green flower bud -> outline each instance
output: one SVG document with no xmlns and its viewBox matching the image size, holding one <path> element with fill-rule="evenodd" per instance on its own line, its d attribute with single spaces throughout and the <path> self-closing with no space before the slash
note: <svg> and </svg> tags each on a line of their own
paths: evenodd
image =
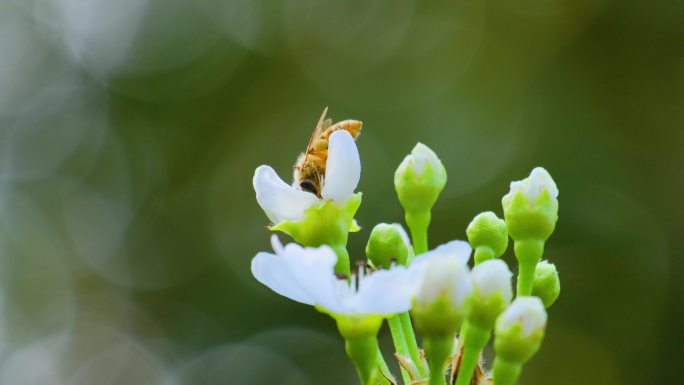
<svg viewBox="0 0 684 385">
<path fill-rule="evenodd" d="M 520 181 L 512 182 L 510 186 L 510 192 L 503 197 L 502 204 L 508 232 L 515 241 L 524 240 L 536 240 L 545 241 L 552 233 L 558 218 L 558 190 L 552 178 L 544 168 L 538 167 L 533 169 L 529 177 Z"/>
<path fill-rule="evenodd" d="M 519 264 L 519 269 L 517 287 L 518 295 L 529 296 L 532 291 L 536 265 L 541 259 L 544 247 L 544 243 L 554 230 L 558 217 L 558 190 L 552 178 L 545 169 L 538 167 L 533 169 L 529 177 L 520 181 L 512 182 L 510 186 L 510 192 L 503 197 L 502 202 L 508 233 L 515 242 L 514 247 L 515 254 Z"/>
<path fill-rule="evenodd" d="M 558 273 L 555 265 L 546 261 L 542 261 L 537 264 L 535 274 L 532 295 L 539 297 L 542 301 L 545 307 L 548 308 L 556 301 L 560 293 L 560 282 Z"/>
<path fill-rule="evenodd" d="M 467 228 L 466 233 L 470 244 L 475 250 L 475 262 L 476 264 L 489 259 L 500 257 L 505 251 L 508 245 L 508 234 L 504 220 L 500 219 L 493 212 L 489 211 L 478 214 L 470 223 Z"/>
<path fill-rule="evenodd" d="M 505 262 L 500 259 L 491 259 L 483 262 L 475 266 L 471 273 L 474 290 L 469 303 L 465 325 L 460 336 L 463 345 L 461 359 L 461 364 L 456 385 L 470 385 L 473 372 L 476 366 L 479 355 L 488 342 L 497 318 L 509 305 L 513 295 L 511 281 L 512 274 Z"/>
<path fill-rule="evenodd" d="M 452 338 L 460 326 L 466 311 L 468 301 L 472 292 L 472 284 L 467 268 L 462 259 L 455 256 L 439 256 L 431 259 L 424 268 L 411 312 L 418 328 L 425 337 Z"/>
<path fill-rule="evenodd" d="M 488 330 L 493 329 L 497 318 L 509 305 L 513 296 L 511 280 L 512 274 L 505 262 L 499 259 L 492 259 L 484 262 L 475 266 L 470 275 L 472 279 L 474 289 L 469 306 L 467 318 L 469 323 L 481 328 Z"/>
<path fill-rule="evenodd" d="M 396 223 L 392 224 L 380 223 L 373 228 L 366 247 L 366 254 L 371 264 L 376 268 L 389 268 L 393 262 L 400 265 L 406 265 L 410 256 L 412 255 L 412 248 L 407 234 L 401 225 Z"/>
<path fill-rule="evenodd" d="M 432 207 L 446 184 L 447 176 L 445 168 L 435 153 L 430 148 L 419 142 L 413 149 L 410 154 L 406 156 L 397 169 L 395 173 L 394 180 L 395 187 L 400 201 L 402 205 L 407 212 L 418 212 L 429 211 Z"/>
<path fill-rule="evenodd" d="M 536 297 L 517 297 L 496 322 L 494 347 L 497 358 L 512 363 L 523 364 L 531 358 L 538 350 L 543 339 L 547 319 L 547 315 L 541 300 Z"/>
</svg>

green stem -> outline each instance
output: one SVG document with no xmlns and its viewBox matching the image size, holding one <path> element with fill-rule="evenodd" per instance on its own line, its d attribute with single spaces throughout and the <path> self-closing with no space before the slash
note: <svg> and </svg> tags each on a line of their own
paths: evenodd
<svg viewBox="0 0 684 385">
<path fill-rule="evenodd" d="M 388 319 L 388 323 L 395 348 L 397 353 L 405 357 L 410 357 L 409 350 L 406 341 L 406 336 L 404 335 L 403 326 L 399 315 L 393 317 Z M 400 367 L 402 378 L 405 384 L 409 384 L 411 381 L 411 377 L 409 373 L 402 367 Z"/>
<path fill-rule="evenodd" d="M 428 251 L 428 229 L 431 219 L 431 210 L 426 210 L 417 212 L 405 211 L 405 220 L 410 231 L 414 251 L 414 255 L 419 255 Z M 414 362 L 418 370 L 421 377 L 427 376 L 427 371 L 421 359 L 410 317 L 408 312 L 399 315 L 409 351 L 409 355 Z"/>
<path fill-rule="evenodd" d="M 377 334 L 382 323 L 382 317 L 376 316 L 367 316 L 359 317 L 338 315 L 334 317 L 336 321 L 339 332 L 345 340 L 345 349 L 349 357 L 355 366 L 359 376 L 363 385 L 375 385 L 378 377 L 378 368 L 379 348 L 377 338 Z"/>
<path fill-rule="evenodd" d="M 355 366 L 358 374 L 363 385 L 376 385 L 372 383 L 376 377 L 377 361 L 377 353 L 379 349 L 376 336 L 357 336 L 345 340 L 345 349 L 348 355 Z"/>
<path fill-rule="evenodd" d="M 427 210 L 420 212 L 411 212 L 407 211 L 405 214 L 405 219 L 410 231 L 415 254 L 418 255 L 428 251 L 428 228 L 431 218 L 431 212 Z"/>
<path fill-rule="evenodd" d="M 525 241 L 519 241 L 515 242 L 514 247 L 515 254 L 519 264 L 519 268 L 517 284 L 517 296 L 529 296 L 532 292 L 534 281 L 534 277 L 537 263 L 540 261 L 543 253 L 544 241 L 532 240 Z"/>
<path fill-rule="evenodd" d="M 488 247 L 481 246 L 481 247 L 476 248 L 474 255 L 475 265 L 487 260 L 496 258 L 495 252 L 492 248 Z"/>
<path fill-rule="evenodd" d="M 377 361 L 382 373 L 391 374 L 390 370 L 385 360 L 379 347 L 378 346 L 377 353 Z M 377 382 L 382 385 L 392 385 L 390 381 L 383 375 L 378 375 Z"/>
<path fill-rule="evenodd" d="M 519 376 L 522 368 L 522 365 L 515 363 L 509 362 L 497 357 L 494 361 L 493 365 L 493 369 L 494 385 L 513 385 Z"/>
<path fill-rule="evenodd" d="M 421 377 L 425 377 L 427 373 L 422 360 L 421 360 L 416 338 L 409 313 L 405 312 L 398 315 L 401 322 L 401 325 L 408 350 L 409 355 L 416 366 Z"/>
<path fill-rule="evenodd" d="M 465 321 L 464 325 L 463 340 L 463 352 L 461 359 L 456 385 L 468 385 L 471 383 L 472 377 L 478 361 L 480 353 L 487 343 L 490 337 L 491 330 L 487 330 L 469 323 Z"/>
<path fill-rule="evenodd" d="M 337 245 L 331 244 L 330 247 L 334 250 L 337 255 L 337 262 L 335 266 L 335 273 L 349 277 L 351 273 L 350 268 L 350 260 L 346 245 L 342 244 L 343 245 Z"/>
<path fill-rule="evenodd" d="M 437 338 L 430 338 L 426 337 L 424 340 L 424 346 L 430 370 L 429 381 L 428 385 L 446 385 L 444 371 L 446 362 L 451 354 L 453 346 L 453 340 L 451 337 Z"/>
</svg>

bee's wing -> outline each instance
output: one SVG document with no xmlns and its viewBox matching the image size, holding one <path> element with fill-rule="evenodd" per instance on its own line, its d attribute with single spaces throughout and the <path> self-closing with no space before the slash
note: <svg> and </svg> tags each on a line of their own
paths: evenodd
<svg viewBox="0 0 684 385">
<path fill-rule="evenodd" d="M 308 154 L 312 149 L 312 145 L 315 139 L 319 137 L 325 128 L 329 127 L 331 123 L 331 120 L 326 120 L 325 118 L 327 113 L 328 107 L 326 106 L 323 111 L 321 115 L 314 131 L 311 136 L 308 144 L 306 153 Z"/>
</svg>

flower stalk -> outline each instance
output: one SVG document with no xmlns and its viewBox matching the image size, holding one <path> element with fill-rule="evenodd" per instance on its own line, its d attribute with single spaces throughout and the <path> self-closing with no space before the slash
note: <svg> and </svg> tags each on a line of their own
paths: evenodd
<svg viewBox="0 0 684 385">
<path fill-rule="evenodd" d="M 420 356 L 416 338 L 410 316 L 408 312 L 398 314 L 398 316 L 403 333 L 407 346 L 409 355 L 418 370 L 418 374 L 422 377 L 426 376 L 427 372 L 423 361 Z"/>
<path fill-rule="evenodd" d="M 392 317 L 387 320 L 394 346 L 397 353 L 405 357 L 410 357 L 413 361 L 413 357 L 410 355 L 406 337 L 404 333 L 401 320 L 398 315 L 393 317 Z M 404 383 L 407 384 L 411 382 L 411 376 L 409 372 L 403 367 L 400 368 Z"/>
<path fill-rule="evenodd" d="M 462 339 L 463 343 L 462 348 L 463 349 L 461 359 L 456 385 L 470 385 L 472 377 L 479 359 L 480 354 L 490 339 L 491 333 L 491 329 L 484 328 L 470 323 L 466 321 L 463 326 Z"/>
<path fill-rule="evenodd" d="M 442 336 L 440 337 L 425 337 L 424 342 L 424 348 L 430 370 L 429 379 L 429 385 L 446 385 L 445 378 L 445 369 L 446 363 L 452 352 L 453 346 L 453 338 L 449 336 Z"/>
<path fill-rule="evenodd" d="M 528 296 L 532 294 L 532 292 L 537 264 L 542 258 L 544 245 L 543 241 L 536 240 L 531 240 L 529 241 L 519 241 L 515 242 L 514 247 L 515 254 L 519 264 L 519 268 L 517 284 L 517 296 Z"/>
<path fill-rule="evenodd" d="M 427 252 L 428 248 L 428 229 L 431 219 L 431 210 L 425 210 L 423 211 L 405 211 L 405 220 L 410 232 L 415 254 L 418 255 Z"/>
<path fill-rule="evenodd" d="M 345 349 L 349 357 L 354 364 L 362 384 L 365 385 L 374 385 L 378 378 L 378 354 L 379 348 L 377 338 L 377 334 L 382 322 L 382 317 L 367 317 L 361 318 L 353 317 L 337 316 L 336 319 L 339 332 L 345 340 Z"/>
</svg>

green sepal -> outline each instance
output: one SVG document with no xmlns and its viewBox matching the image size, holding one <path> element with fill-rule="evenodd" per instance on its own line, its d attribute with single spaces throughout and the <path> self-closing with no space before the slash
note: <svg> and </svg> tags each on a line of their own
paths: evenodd
<svg viewBox="0 0 684 385">
<path fill-rule="evenodd" d="M 414 304 L 411 313 L 417 328 L 423 336 L 435 338 L 452 338 L 460 327 L 464 316 L 464 308 L 468 307 L 466 305 L 459 309 L 455 308 L 451 299 L 446 295 L 443 294 L 436 297 L 430 304 L 424 305 L 417 303 L 414 299 Z"/>
<path fill-rule="evenodd" d="M 519 190 L 515 192 L 513 196 L 507 195 L 503 197 L 502 204 L 504 211 L 504 217 L 509 235 L 515 240 L 540 240 L 544 241 L 549 238 L 555 229 L 555 225 L 558 219 L 558 201 L 551 197 L 547 189 L 543 189 L 534 202 L 531 202 L 525 194 Z"/>
<path fill-rule="evenodd" d="M 501 292 L 497 292 L 486 298 L 480 298 L 477 293 L 473 293 L 468 301 L 466 315 L 466 320 L 473 326 L 481 329 L 490 330 L 494 328 L 497 318 L 503 313 L 510 303 L 506 301 Z"/>
<path fill-rule="evenodd" d="M 532 295 L 539 297 L 542 301 L 545 308 L 549 308 L 558 298 L 561 290 L 559 276 L 555 265 L 544 261 L 537 263 L 532 291 Z"/>
<path fill-rule="evenodd" d="M 338 259 L 335 270 L 338 274 L 349 275 L 349 258 L 346 247 L 349 232 L 361 230 L 354 220 L 354 215 L 360 206 L 363 194 L 359 192 L 351 196 L 343 206 L 331 200 L 326 201 L 319 205 L 306 209 L 304 219 L 297 221 L 283 221 L 271 227 L 271 231 L 281 231 L 289 235 L 298 243 L 304 246 L 313 247 L 328 245 L 337 253 Z"/>
<path fill-rule="evenodd" d="M 376 336 L 381 326 L 385 316 L 377 315 L 370 315 L 366 314 L 362 315 L 353 315 L 333 313 L 319 307 L 317 307 L 318 310 L 330 315 L 336 320 L 339 332 L 345 339 L 361 337 Z"/>
<path fill-rule="evenodd" d="M 539 350 L 545 333 L 544 328 L 540 328 L 533 331 L 530 335 L 525 335 L 521 322 L 516 322 L 506 329 L 501 330 L 498 326 L 495 330 L 495 338 L 494 347 L 496 355 L 506 361 L 509 362 L 522 364 L 526 362 Z"/>
</svg>

